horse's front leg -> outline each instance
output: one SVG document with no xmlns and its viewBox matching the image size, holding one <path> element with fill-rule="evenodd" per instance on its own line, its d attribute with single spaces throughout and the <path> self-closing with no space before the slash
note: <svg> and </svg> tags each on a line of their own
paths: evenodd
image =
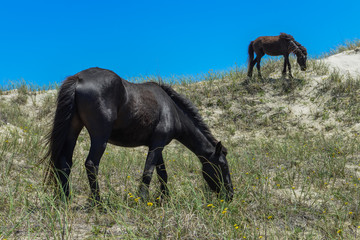
<svg viewBox="0 0 360 240">
<path fill-rule="evenodd" d="M 291 78 L 293 78 L 291 71 L 291 67 L 289 58 L 287 58 L 287 62 L 289 73 L 289 78 L 293 79 Z"/>
<path fill-rule="evenodd" d="M 168 178 L 165 165 L 163 160 L 162 153 L 160 157 L 158 160 L 156 167 L 158 178 L 160 182 L 161 197 L 165 197 L 169 196 L 169 191 L 167 186 L 167 182 Z"/>
<path fill-rule="evenodd" d="M 282 73 L 282 76 L 285 77 L 286 75 L 286 67 L 288 63 L 288 59 L 289 55 L 284 55 L 284 65 Z"/>
<path fill-rule="evenodd" d="M 156 148 L 150 148 L 147 157 L 143 173 L 142 180 L 141 184 L 140 185 L 138 194 L 141 199 L 145 200 L 149 198 L 149 187 L 153 173 L 154 169 L 158 164 L 159 162 L 163 161 L 162 158 L 162 153 L 163 147 L 160 147 Z M 167 177 L 166 175 L 166 179 L 167 181 Z"/>
</svg>

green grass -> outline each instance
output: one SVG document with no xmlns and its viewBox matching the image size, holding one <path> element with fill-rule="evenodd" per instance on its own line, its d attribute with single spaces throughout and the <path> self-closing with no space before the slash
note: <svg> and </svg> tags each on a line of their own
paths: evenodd
<svg viewBox="0 0 360 240">
<path fill-rule="evenodd" d="M 327 66 L 311 58 L 308 63 L 309 73 L 301 72 L 292 57 L 294 80 L 280 78 L 283 60 L 269 59 L 263 63 L 263 80 L 254 78 L 248 85 L 242 84 L 246 78 L 246 69 L 238 67 L 222 72 L 209 71 L 201 76 L 185 76 L 174 79 L 173 87 L 192 101 L 197 107 L 217 138 L 228 148 L 228 160 L 235 189 L 234 201 L 227 203 L 210 192 L 201 175 L 200 161 L 190 151 L 175 141 L 166 148 L 163 153 L 169 177 L 168 185 L 171 192 L 171 199 L 158 204 L 159 184 L 155 173 L 151 185 L 149 203 L 138 202 L 136 194 L 147 154 L 147 148 L 127 149 L 109 145 L 102 158 L 99 177 L 104 211 L 85 208 L 89 191 L 84 162 L 90 146 L 88 135 L 85 130 L 80 134 L 74 154 L 74 164 L 71 177 L 72 200 L 67 204 L 54 198 L 53 191 L 42 184 L 43 166 L 37 163 L 45 151 L 43 141 L 54 113 L 56 93 L 36 90 L 22 85 L 15 92 L 1 91 L 0 99 L 0 239 L 205 239 L 357 239 L 360 233 L 360 134 L 355 126 L 359 121 L 360 106 L 359 102 L 360 80 L 331 71 Z M 156 77 L 145 77 L 136 81 L 158 80 Z M 195 78 L 199 78 L 202 82 L 190 83 Z M 314 81 L 318 81 L 318 85 L 313 86 Z"/>
</svg>

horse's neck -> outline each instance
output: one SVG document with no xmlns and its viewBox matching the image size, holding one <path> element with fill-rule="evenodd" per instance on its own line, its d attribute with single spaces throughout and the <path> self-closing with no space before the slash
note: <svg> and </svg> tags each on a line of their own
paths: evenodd
<svg viewBox="0 0 360 240">
<path fill-rule="evenodd" d="M 289 45 L 290 51 L 294 53 L 295 54 L 300 50 L 298 46 L 296 45 L 294 41 L 290 40 L 289 43 Z"/>
<path fill-rule="evenodd" d="M 211 154 L 212 154 L 214 150 L 214 146 L 213 145 L 203 133 L 197 128 L 193 126 L 183 126 L 181 133 L 177 139 L 179 141 L 195 154 L 199 157 L 205 158 L 209 158 Z"/>
</svg>

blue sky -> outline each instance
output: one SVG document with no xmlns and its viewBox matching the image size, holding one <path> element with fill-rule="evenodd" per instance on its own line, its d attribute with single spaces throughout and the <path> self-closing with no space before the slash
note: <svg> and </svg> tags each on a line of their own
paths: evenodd
<svg viewBox="0 0 360 240">
<path fill-rule="evenodd" d="M 328 51 L 347 40 L 360 39 L 360 21 L 358 15 L 360 4 L 359 0 L 325 1 L 226 1 L 198 1 L 194 0 L 170 1 L 74 1 L 14 1 L 1 1 L 0 13 L 0 84 L 5 85 L 10 81 L 24 80 L 29 83 L 41 85 L 62 81 L 66 77 L 87 68 L 96 66 L 111 69 L 124 78 L 151 75 L 167 77 L 174 75 L 197 75 L 211 70 L 226 70 L 237 65 L 246 65 L 248 43 L 259 36 L 277 35 L 281 32 L 292 34 L 296 40 L 306 47 L 310 56 L 316 56 Z"/>
</svg>

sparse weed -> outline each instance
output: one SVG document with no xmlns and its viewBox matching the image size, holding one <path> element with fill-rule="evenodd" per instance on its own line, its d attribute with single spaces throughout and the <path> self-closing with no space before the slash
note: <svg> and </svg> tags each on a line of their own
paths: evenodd
<svg viewBox="0 0 360 240">
<path fill-rule="evenodd" d="M 350 50 L 354 50 L 360 47 L 360 40 L 358 39 L 357 39 L 350 41 L 348 40 L 338 46 L 334 49 L 329 51 L 329 53 L 325 54 L 324 57 L 327 56 L 332 55 L 346 51 Z"/>
<path fill-rule="evenodd" d="M 26 84 L 24 83 L 23 82 L 17 90 L 17 95 L 15 99 L 14 100 L 15 103 L 20 104 L 22 105 L 27 103 L 28 95 L 28 88 Z"/>
</svg>

